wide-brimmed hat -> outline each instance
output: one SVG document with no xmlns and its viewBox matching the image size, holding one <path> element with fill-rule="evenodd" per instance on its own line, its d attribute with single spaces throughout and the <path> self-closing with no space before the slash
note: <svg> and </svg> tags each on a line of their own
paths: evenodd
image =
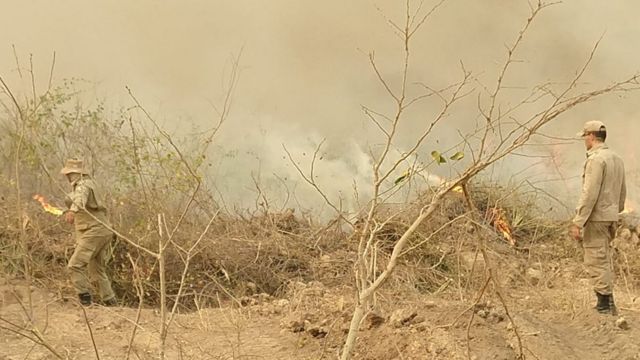
<svg viewBox="0 0 640 360">
<path fill-rule="evenodd" d="M 603 122 L 599 121 L 589 121 L 584 124 L 584 127 L 582 131 L 576 134 L 577 137 L 584 137 L 590 133 L 599 132 L 603 131 L 606 132 L 606 126 Z"/>
<path fill-rule="evenodd" d="M 65 166 L 61 169 L 61 174 L 66 175 L 74 173 L 81 174 L 88 174 L 84 168 L 84 165 L 82 160 L 78 159 L 68 159 L 66 162 Z"/>
</svg>

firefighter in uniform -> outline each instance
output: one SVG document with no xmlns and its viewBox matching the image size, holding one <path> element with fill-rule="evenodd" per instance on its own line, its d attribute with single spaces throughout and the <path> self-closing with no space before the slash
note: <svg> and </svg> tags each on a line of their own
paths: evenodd
<svg viewBox="0 0 640 360">
<path fill-rule="evenodd" d="M 81 304 L 87 306 L 92 304 L 91 287 L 89 276 L 97 282 L 99 297 L 103 304 L 110 307 L 118 304 L 105 268 L 110 258 L 110 246 L 115 234 L 104 225 L 110 226 L 107 217 L 107 211 L 101 198 L 95 182 L 84 169 L 82 160 L 69 159 L 60 173 L 68 179 L 73 191 L 68 194 L 65 202 L 68 208 L 64 213 L 64 217 L 67 222 L 74 225 L 75 229 L 76 246 L 73 254 L 68 263 L 71 281 L 78 295 Z"/>
<path fill-rule="evenodd" d="M 596 310 L 601 313 L 617 315 L 617 311 L 613 297 L 614 273 L 612 264 L 610 243 L 615 236 L 620 213 L 624 210 L 626 196 L 625 173 L 624 163 L 620 157 L 606 145 L 607 130 L 605 124 L 599 121 L 590 121 L 585 124 L 583 131 L 577 135 L 584 139 L 587 150 L 587 157 L 584 167 L 582 192 L 577 209 L 577 213 L 570 227 L 570 236 L 577 241 L 581 241 L 584 251 L 584 264 L 591 278 L 597 299 Z"/>
</svg>

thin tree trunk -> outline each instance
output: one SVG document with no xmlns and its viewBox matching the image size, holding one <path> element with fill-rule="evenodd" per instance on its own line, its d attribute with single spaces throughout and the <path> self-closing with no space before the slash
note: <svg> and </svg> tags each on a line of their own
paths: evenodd
<svg viewBox="0 0 640 360">
<path fill-rule="evenodd" d="M 343 348 L 343 351 L 340 358 L 342 360 L 350 360 L 354 349 L 359 331 L 360 326 L 364 318 L 367 306 L 369 302 L 367 298 L 362 301 L 359 301 L 354 311 L 351 322 L 348 335 Z"/>
<path fill-rule="evenodd" d="M 165 358 L 165 353 L 167 330 L 167 315 L 166 296 L 167 292 L 166 287 L 165 257 L 164 253 L 165 249 L 162 238 L 163 228 L 162 218 L 160 214 L 158 215 L 159 235 L 159 252 L 158 254 L 160 283 L 161 307 L 160 311 L 161 315 L 160 344 L 159 359 L 164 360 Z"/>
</svg>

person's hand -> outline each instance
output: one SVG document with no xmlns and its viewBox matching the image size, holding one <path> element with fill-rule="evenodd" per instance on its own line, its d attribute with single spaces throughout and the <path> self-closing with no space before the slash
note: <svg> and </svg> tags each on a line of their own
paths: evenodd
<svg viewBox="0 0 640 360">
<path fill-rule="evenodd" d="M 72 211 L 68 211 L 64 213 L 64 220 L 69 224 L 74 224 L 75 216 L 74 212 Z"/>
<path fill-rule="evenodd" d="M 569 228 L 569 236 L 576 241 L 582 241 L 582 237 L 581 228 L 578 226 L 574 224 L 571 224 Z"/>
</svg>

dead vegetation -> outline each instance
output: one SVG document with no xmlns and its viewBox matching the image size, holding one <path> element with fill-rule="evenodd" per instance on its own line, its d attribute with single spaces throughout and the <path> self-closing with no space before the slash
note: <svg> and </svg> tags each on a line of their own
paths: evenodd
<svg viewBox="0 0 640 360">
<path fill-rule="evenodd" d="M 617 235 L 612 244 L 614 251 L 614 262 L 618 275 L 624 285 L 624 289 L 630 297 L 637 292 L 640 282 L 640 215 L 636 212 L 631 210 L 624 213 L 621 220 Z"/>
<path fill-rule="evenodd" d="M 193 256 L 186 280 L 188 290 L 184 294 L 183 310 L 188 311 L 200 307 L 221 306 L 245 297 L 263 293 L 277 297 L 290 295 L 290 284 L 296 282 L 308 283 L 316 280 L 326 286 L 348 285 L 347 277 L 352 276 L 356 248 L 350 233 L 334 227 L 328 229 L 310 225 L 290 212 L 283 214 L 273 213 L 252 217 L 223 215 L 214 221 L 198 252 Z M 478 272 L 481 268 L 472 269 L 476 245 L 473 240 L 477 235 L 462 197 L 453 193 L 443 203 L 432 220 L 421 224 L 409 242 L 407 255 L 393 281 L 400 288 L 426 294 L 467 283 L 472 270 Z M 58 289 L 63 293 L 70 295 L 64 269 L 74 247 L 71 231 L 56 218 L 44 212 L 34 203 L 29 206 L 30 217 L 26 228 L 34 278 L 44 285 Z M 488 218 L 482 219 L 481 229 L 498 250 L 510 253 L 526 253 L 529 243 L 548 243 L 564 230 L 563 224 L 539 217 L 540 211 L 533 207 L 530 200 L 517 199 L 518 192 L 505 199 L 498 199 L 504 192 L 495 185 L 470 185 L 470 191 L 482 207 L 490 203 L 494 206 L 499 202 L 508 215 L 507 220 L 521 241 L 519 248 L 511 249 Z M 140 250 L 132 249 L 123 242 L 115 242 L 113 248 L 112 273 L 117 292 L 126 304 L 133 306 L 138 305 L 137 282 L 139 278 L 145 293 L 145 305 L 156 306 L 160 298 L 160 290 L 157 260 Z M 404 233 L 422 205 L 417 202 L 413 204 L 390 204 L 375 216 L 382 220 L 394 216 L 377 234 L 376 243 L 381 268 L 390 254 L 393 244 Z M 11 221 L 4 225 L 2 258 L 5 271 L 15 274 L 20 262 L 15 243 L 17 232 Z M 179 251 L 170 250 L 166 252 L 167 293 L 176 293 L 180 286 L 183 264 Z M 191 236 L 200 226 L 190 223 L 176 236 L 176 241 L 187 246 L 194 240 Z"/>
</svg>

